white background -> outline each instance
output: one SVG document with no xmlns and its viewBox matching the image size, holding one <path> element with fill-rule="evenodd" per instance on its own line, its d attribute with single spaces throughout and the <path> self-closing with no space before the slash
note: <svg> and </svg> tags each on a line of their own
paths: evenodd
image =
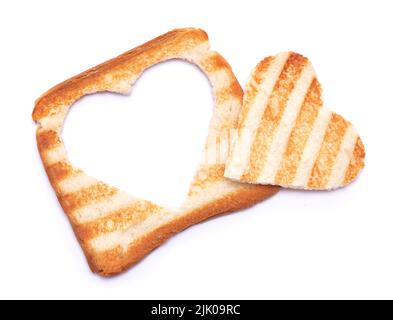
<svg viewBox="0 0 393 320">
<path fill-rule="evenodd" d="M 1 90 L 0 161 L 0 298 L 245 298 L 393 298 L 393 216 L 391 184 L 393 117 L 392 93 L 393 55 L 392 35 L 393 25 L 391 1 L 197 1 L 93 1 L 24 1 L 0 2 L 0 86 Z M 36 150 L 35 125 L 31 119 L 34 100 L 53 85 L 101 62 L 174 28 L 187 26 L 200 27 L 208 32 L 212 48 L 222 53 L 229 62 L 242 85 L 257 62 L 266 56 L 285 50 L 297 51 L 311 58 L 323 87 L 326 105 L 350 119 L 356 126 L 366 146 L 366 167 L 356 182 L 344 189 L 332 192 L 282 191 L 272 198 L 248 210 L 217 218 L 190 228 L 173 238 L 123 275 L 106 280 L 91 273 L 80 248 L 48 182 Z M 84 98 L 72 109 L 64 131 L 64 137 L 71 159 L 89 173 L 133 193 L 170 205 L 177 205 L 185 193 L 199 157 L 212 107 L 209 85 L 204 76 L 193 67 L 183 63 L 170 62 L 150 69 L 139 81 L 130 97 L 105 96 Z"/>
</svg>

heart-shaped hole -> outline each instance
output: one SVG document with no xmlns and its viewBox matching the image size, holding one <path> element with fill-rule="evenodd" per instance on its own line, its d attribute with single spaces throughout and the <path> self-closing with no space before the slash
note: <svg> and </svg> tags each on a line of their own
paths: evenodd
<svg viewBox="0 0 393 320">
<path fill-rule="evenodd" d="M 131 194 L 168 207 L 179 207 L 185 198 L 201 157 L 206 138 L 213 105 L 210 84 L 204 75 L 197 67 L 179 60 L 172 60 L 157 65 L 145 71 L 142 76 L 134 85 L 130 96 L 124 96 L 112 93 L 101 93 L 85 96 L 74 104 L 67 118 L 63 133 L 63 138 L 71 161 L 90 175 Z"/>
</svg>

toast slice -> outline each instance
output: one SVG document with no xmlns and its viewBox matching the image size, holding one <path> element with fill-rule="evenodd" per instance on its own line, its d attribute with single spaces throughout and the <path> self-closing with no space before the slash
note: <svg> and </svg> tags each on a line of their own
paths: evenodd
<svg viewBox="0 0 393 320">
<path fill-rule="evenodd" d="M 227 156 L 227 149 L 223 148 L 219 156 L 205 156 L 200 164 L 190 188 L 188 196 L 180 209 L 174 210 L 162 207 L 148 201 L 134 197 L 118 189 L 85 174 L 80 168 L 76 168 L 68 158 L 61 136 L 61 131 L 66 114 L 73 103 L 84 95 L 105 91 L 128 94 L 133 84 L 147 67 L 171 59 L 184 59 L 198 66 L 206 75 L 211 82 L 215 104 L 204 155 L 212 155 L 217 148 L 214 142 L 219 137 L 228 137 L 231 129 L 235 129 L 242 102 L 243 92 L 229 65 L 221 55 L 209 49 L 208 35 L 200 29 L 185 28 L 171 31 L 115 58 L 95 67 L 60 84 L 49 90 L 36 101 L 33 116 L 38 125 L 36 134 L 38 147 L 47 175 L 84 251 L 92 271 L 107 276 L 119 273 L 136 263 L 171 236 L 192 225 L 215 215 L 245 208 L 265 199 L 278 191 L 278 187 L 249 185 L 237 183 L 224 178 L 224 166 Z"/>
<path fill-rule="evenodd" d="M 353 125 L 341 116 L 323 106 L 321 88 L 310 61 L 297 53 L 285 52 L 272 57 L 268 57 L 259 63 L 253 71 L 246 87 L 242 111 L 240 115 L 239 124 L 226 166 L 225 176 L 234 180 L 256 184 L 275 185 L 291 188 L 326 190 L 345 186 L 354 180 L 364 165 L 365 151 L 363 144 Z"/>
</svg>

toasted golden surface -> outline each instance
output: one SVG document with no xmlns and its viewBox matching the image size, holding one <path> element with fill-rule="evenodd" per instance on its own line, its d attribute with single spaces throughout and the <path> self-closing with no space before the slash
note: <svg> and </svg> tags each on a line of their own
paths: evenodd
<svg viewBox="0 0 393 320">
<path fill-rule="evenodd" d="M 297 53 L 285 52 L 273 57 L 269 57 L 260 62 L 254 70 L 246 87 L 243 109 L 241 113 L 235 141 L 226 165 L 225 176 L 238 181 L 259 184 L 279 185 L 284 187 L 310 189 L 331 189 L 347 185 L 354 180 L 364 165 L 365 152 L 364 147 L 354 127 L 347 120 L 323 106 L 320 86 L 310 61 Z"/>
<path fill-rule="evenodd" d="M 207 141 L 215 140 L 218 136 L 228 136 L 230 130 L 236 128 L 242 101 L 243 92 L 229 65 L 221 55 L 209 49 L 207 33 L 199 29 L 186 28 L 171 31 L 115 58 L 82 73 L 56 86 L 37 99 L 32 118 L 38 123 L 37 132 L 37 145 L 49 179 L 84 251 L 90 266 L 93 271 L 105 276 L 112 275 L 123 271 L 137 262 L 171 236 L 192 225 L 215 215 L 248 207 L 270 196 L 278 191 L 279 187 L 244 185 L 224 178 L 224 164 L 228 154 L 221 154 L 219 158 L 210 159 L 201 163 L 189 190 L 189 194 L 182 207 L 176 211 L 161 207 L 143 199 L 138 199 L 100 181 L 88 176 L 79 168 L 74 167 L 68 158 L 61 136 L 61 131 L 66 114 L 73 103 L 84 95 L 102 91 L 128 93 L 134 83 L 145 69 L 157 63 L 171 59 L 184 59 L 197 65 L 210 80 L 215 98 L 215 104 Z M 215 145 L 207 142 L 205 152 L 210 154 Z"/>
</svg>

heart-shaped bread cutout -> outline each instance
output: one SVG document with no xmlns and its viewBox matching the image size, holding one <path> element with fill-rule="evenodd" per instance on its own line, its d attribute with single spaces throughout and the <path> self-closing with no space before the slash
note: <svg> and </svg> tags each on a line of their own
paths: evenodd
<svg viewBox="0 0 393 320">
<path fill-rule="evenodd" d="M 273 57 L 269 57 L 260 62 L 253 71 L 246 87 L 242 111 L 240 115 L 239 124 L 226 166 L 225 176 L 238 181 L 259 184 L 278 185 L 291 188 L 326 190 L 345 186 L 354 180 L 364 165 L 365 152 L 364 147 L 353 125 L 341 116 L 324 107 L 321 94 L 321 87 L 316 77 L 313 67 L 308 59 L 296 53 L 284 52 Z"/>
<path fill-rule="evenodd" d="M 204 147 L 213 105 L 210 85 L 203 73 L 192 64 L 179 60 L 174 60 L 161 63 L 146 70 L 132 88 L 132 94 L 126 96 L 113 93 L 98 93 L 83 97 L 74 104 L 67 116 L 62 133 L 62 137 L 69 157 L 74 165 L 84 169 L 84 172 L 139 198 L 144 198 L 167 208 L 179 208 L 186 197 L 196 169 L 201 159 L 201 151 Z"/>
<path fill-rule="evenodd" d="M 279 188 L 271 186 L 257 186 L 237 183 L 224 178 L 224 166 L 227 156 L 227 148 L 222 148 L 222 141 L 229 140 L 230 131 L 236 128 L 242 101 L 243 92 L 228 63 L 216 52 L 210 51 L 207 34 L 203 30 L 189 28 L 174 30 L 66 81 L 51 89 L 37 100 L 32 118 L 39 124 L 37 130 L 37 143 L 44 167 L 61 205 L 66 213 L 81 244 L 92 270 L 103 275 L 111 275 L 121 272 L 141 259 L 171 236 L 192 225 L 217 214 L 237 210 L 254 204 L 277 192 Z M 81 169 L 74 167 L 68 158 L 61 136 L 61 131 L 66 114 L 73 103 L 83 96 L 91 93 L 107 91 L 128 94 L 132 85 L 146 68 L 168 59 L 183 59 L 195 64 L 206 74 L 212 86 L 215 104 L 205 149 L 206 157 L 199 166 L 188 195 L 182 207 L 176 211 L 161 207 L 145 200 L 136 198 L 85 174 Z M 216 152 L 219 144 L 220 151 Z"/>
</svg>

